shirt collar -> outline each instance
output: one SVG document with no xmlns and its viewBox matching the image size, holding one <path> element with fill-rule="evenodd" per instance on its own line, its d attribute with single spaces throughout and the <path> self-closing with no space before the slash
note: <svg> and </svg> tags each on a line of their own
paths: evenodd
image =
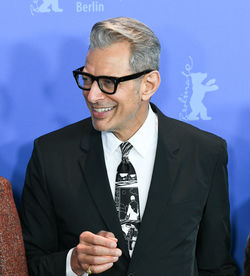
<svg viewBox="0 0 250 276">
<path fill-rule="evenodd" d="M 149 104 L 149 109 L 147 117 L 145 121 L 138 131 L 128 140 L 133 146 L 133 147 L 138 153 L 144 157 L 149 149 L 150 149 L 151 143 L 153 143 L 157 136 L 158 132 L 158 123 L 157 116 L 152 110 L 150 105 Z M 112 132 L 102 131 L 101 133 L 103 146 L 104 146 L 107 152 L 108 153 L 112 154 L 119 146 L 123 141 L 119 140 Z"/>
</svg>

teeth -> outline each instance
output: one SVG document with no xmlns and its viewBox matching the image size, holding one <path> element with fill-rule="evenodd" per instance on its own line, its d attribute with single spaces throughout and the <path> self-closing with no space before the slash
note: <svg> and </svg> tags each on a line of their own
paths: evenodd
<svg viewBox="0 0 250 276">
<path fill-rule="evenodd" d="M 95 111 L 99 113 L 105 112 L 109 111 L 113 109 L 113 107 L 108 107 L 110 108 L 94 108 L 94 112 Z"/>
</svg>

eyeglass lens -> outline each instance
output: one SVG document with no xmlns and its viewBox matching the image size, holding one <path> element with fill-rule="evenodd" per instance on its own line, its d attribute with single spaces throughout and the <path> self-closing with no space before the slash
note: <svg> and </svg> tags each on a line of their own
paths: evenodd
<svg viewBox="0 0 250 276">
<path fill-rule="evenodd" d="M 100 88 L 101 89 L 106 92 L 109 93 L 113 93 L 115 89 L 115 84 L 113 80 L 105 77 L 100 77 L 102 78 L 98 78 L 97 81 Z M 78 82 L 79 86 L 83 88 L 83 89 L 90 90 L 93 83 L 93 79 L 90 76 L 86 75 L 82 74 L 84 75 L 78 75 Z"/>
</svg>

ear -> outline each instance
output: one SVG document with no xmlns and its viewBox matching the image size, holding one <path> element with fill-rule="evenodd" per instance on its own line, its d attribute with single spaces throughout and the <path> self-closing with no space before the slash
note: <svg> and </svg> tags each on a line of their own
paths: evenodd
<svg viewBox="0 0 250 276">
<path fill-rule="evenodd" d="M 161 81 L 159 71 L 155 70 L 145 75 L 142 80 L 141 85 L 141 96 L 143 101 L 149 101 L 158 88 L 160 84 Z"/>
</svg>

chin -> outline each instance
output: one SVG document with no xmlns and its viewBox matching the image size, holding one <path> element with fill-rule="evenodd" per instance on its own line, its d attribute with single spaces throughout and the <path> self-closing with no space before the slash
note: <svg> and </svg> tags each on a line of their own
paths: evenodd
<svg viewBox="0 0 250 276">
<path fill-rule="evenodd" d="M 92 124 L 95 130 L 100 131 L 109 131 L 109 128 L 102 123 L 103 124 L 99 124 L 98 121 L 96 122 L 97 121 L 92 119 Z"/>
</svg>

